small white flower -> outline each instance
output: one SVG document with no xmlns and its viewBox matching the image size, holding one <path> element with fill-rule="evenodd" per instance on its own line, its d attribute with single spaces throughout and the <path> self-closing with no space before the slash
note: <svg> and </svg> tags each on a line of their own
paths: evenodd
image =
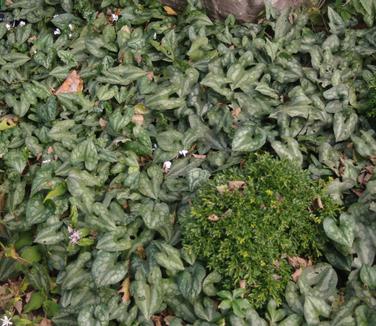
<svg viewBox="0 0 376 326">
<path fill-rule="evenodd" d="M 14 324 L 12 323 L 10 318 L 8 318 L 5 314 L 5 317 L 4 315 L 2 319 L 0 319 L 0 320 L 2 323 L 2 325 L 0 326 L 10 326 Z"/>
<path fill-rule="evenodd" d="M 153 144 L 152 146 L 152 150 L 153 152 L 158 148 L 157 144 Z"/>
<path fill-rule="evenodd" d="M 73 31 L 74 27 L 72 24 L 69 24 L 68 26 L 71 31 Z"/>
<path fill-rule="evenodd" d="M 52 17 L 55 18 L 56 18 L 60 15 L 56 14 Z"/>
<path fill-rule="evenodd" d="M 7 30 L 10 30 L 11 28 L 11 26 L 8 22 L 5 26 Z"/>
<path fill-rule="evenodd" d="M 69 33 L 68 37 L 70 38 L 74 35 L 72 33 Z"/>
<path fill-rule="evenodd" d="M 47 160 L 43 160 L 42 163 L 42 164 L 46 164 L 51 162 L 53 160 L 49 159 L 45 159 Z"/>
<path fill-rule="evenodd" d="M 184 149 L 180 151 L 179 150 L 179 155 L 182 155 L 180 156 L 186 157 L 189 152 L 189 151 Z"/>
<path fill-rule="evenodd" d="M 70 243 L 73 245 L 77 244 L 80 239 L 80 235 L 79 231 L 74 229 L 70 226 L 68 226 L 68 230 L 69 234 Z"/>
<path fill-rule="evenodd" d="M 165 161 L 163 164 L 163 171 L 166 173 L 169 171 L 172 165 L 171 161 Z"/>
<path fill-rule="evenodd" d="M 118 21 L 119 17 L 119 16 L 115 14 L 111 14 L 112 22 L 114 22 Z"/>
<path fill-rule="evenodd" d="M 157 37 L 157 35 L 156 31 L 153 35 L 153 36 L 154 41 Z"/>
<path fill-rule="evenodd" d="M 56 28 L 53 33 L 55 35 L 60 35 L 61 33 L 60 29 L 58 28 Z"/>
<path fill-rule="evenodd" d="M 19 26 L 21 26 L 21 27 L 26 25 L 26 22 L 22 21 L 20 21 Z"/>
</svg>

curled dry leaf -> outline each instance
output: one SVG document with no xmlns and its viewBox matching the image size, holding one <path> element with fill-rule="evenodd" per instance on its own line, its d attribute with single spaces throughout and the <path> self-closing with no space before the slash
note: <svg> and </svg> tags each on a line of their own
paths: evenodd
<svg viewBox="0 0 376 326">
<path fill-rule="evenodd" d="M 360 184 L 364 186 L 367 184 L 372 177 L 374 173 L 374 166 L 370 165 L 369 165 L 365 167 L 364 167 L 361 172 L 358 178 L 359 185 Z"/>
<path fill-rule="evenodd" d="M 215 214 L 211 214 L 208 218 L 209 221 L 213 222 L 217 222 L 219 219 L 219 217 Z"/>
<path fill-rule="evenodd" d="M 205 159 L 207 156 L 208 155 L 202 154 L 192 154 L 193 157 L 199 159 Z"/>
<path fill-rule="evenodd" d="M 22 300 L 18 300 L 20 301 L 15 302 L 13 305 L 16 310 L 17 310 L 18 314 L 21 314 L 22 313 L 23 305 Z"/>
<path fill-rule="evenodd" d="M 152 81 L 154 77 L 154 73 L 152 71 L 148 71 L 150 72 L 147 72 L 146 76 L 149 81 Z"/>
<path fill-rule="evenodd" d="M 82 92 L 83 88 L 83 81 L 80 77 L 76 70 L 72 70 L 69 74 L 63 83 L 57 90 L 55 93 L 55 95 L 67 93 L 75 93 Z"/>
<path fill-rule="evenodd" d="M 130 290 L 130 277 L 128 277 L 123 280 L 121 288 L 118 292 L 121 293 L 123 293 L 122 300 L 122 302 L 129 302 L 131 297 Z"/>
<path fill-rule="evenodd" d="M 46 318 L 45 318 L 43 319 L 42 319 L 39 325 L 40 326 L 51 326 L 53 325 L 51 320 L 50 320 Z"/>
<path fill-rule="evenodd" d="M 143 125 L 144 121 L 144 116 L 141 114 L 134 114 L 132 117 L 132 122 L 136 125 L 141 125 L 139 126 Z"/>
<path fill-rule="evenodd" d="M 160 316 L 154 315 L 156 316 L 152 316 L 151 318 L 154 323 L 155 326 L 161 326 L 163 325 L 162 321 L 163 323 L 163 318 L 164 317 Z"/>
<path fill-rule="evenodd" d="M 244 181 L 229 181 L 228 184 L 228 190 L 230 191 L 239 190 L 243 190 L 245 188 L 246 184 Z"/>
<path fill-rule="evenodd" d="M 163 7 L 165 11 L 168 14 L 166 15 L 173 16 L 177 16 L 177 15 L 176 11 L 172 8 L 168 6 L 165 6 Z"/>
<path fill-rule="evenodd" d="M 240 288 L 245 289 L 246 287 L 246 281 L 244 280 L 240 280 L 239 285 Z"/>
<path fill-rule="evenodd" d="M 296 282 L 298 281 L 302 273 L 303 269 L 301 268 L 297 269 L 292 275 L 292 277 L 291 275 L 293 281 Z"/>
<path fill-rule="evenodd" d="M 305 259 L 297 256 L 289 257 L 288 255 L 287 260 L 288 258 L 288 263 L 294 268 L 296 269 L 294 273 L 292 274 L 292 278 L 294 282 L 297 282 L 302 273 L 303 269 L 309 266 L 312 266 L 312 261 L 308 259 L 308 260 Z"/>
<path fill-rule="evenodd" d="M 3 116 L 0 120 L 0 131 L 1 131 L 15 127 L 18 120 L 17 116 L 11 114 Z"/>
<path fill-rule="evenodd" d="M 108 123 L 105 119 L 101 118 L 99 120 L 99 124 L 102 129 L 106 128 L 106 127 Z"/>
<path fill-rule="evenodd" d="M 137 255 L 141 258 L 144 259 L 146 258 L 146 255 L 144 247 L 141 245 L 137 247 L 136 250 Z"/>
<path fill-rule="evenodd" d="M 318 197 L 314 199 L 313 204 L 314 209 L 324 209 L 324 206 L 320 197 Z"/>
<path fill-rule="evenodd" d="M 311 260 L 307 260 L 303 258 L 296 256 L 294 256 L 292 257 L 289 256 L 287 257 L 289 265 L 295 268 L 303 267 L 312 266 L 312 264 Z"/>
<path fill-rule="evenodd" d="M 0 212 L 3 212 L 4 210 L 5 205 L 6 201 L 6 194 L 4 192 L 0 192 Z"/>
<path fill-rule="evenodd" d="M 229 190 L 227 185 L 220 185 L 216 187 L 217 191 L 221 194 L 222 194 L 228 191 Z"/>
<path fill-rule="evenodd" d="M 241 108 L 239 107 L 235 107 L 231 112 L 232 117 L 235 119 L 237 119 L 239 116 L 241 112 Z"/>
</svg>

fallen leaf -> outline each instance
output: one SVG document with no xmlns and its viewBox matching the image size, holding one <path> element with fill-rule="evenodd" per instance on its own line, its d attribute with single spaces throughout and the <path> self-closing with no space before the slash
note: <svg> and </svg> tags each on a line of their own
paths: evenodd
<svg viewBox="0 0 376 326">
<path fill-rule="evenodd" d="M 0 131 L 2 131 L 15 127 L 18 120 L 17 116 L 15 116 L 10 114 L 3 116 L 0 120 Z"/>
<path fill-rule="evenodd" d="M 163 7 L 165 11 L 167 14 L 168 15 L 173 16 L 177 16 L 177 15 L 176 11 L 172 8 L 168 6 L 165 6 Z"/>
<path fill-rule="evenodd" d="M 359 197 L 363 195 L 362 194 L 364 193 L 364 190 L 358 189 L 351 189 L 352 192 Z"/>
<path fill-rule="evenodd" d="M 152 71 L 148 71 L 150 72 L 147 72 L 146 76 L 149 81 L 152 81 L 154 77 L 154 73 Z"/>
<path fill-rule="evenodd" d="M 101 118 L 99 120 L 99 124 L 102 129 L 106 128 L 106 127 L 108 123 L 105 119 Z"/>
<path fill-rule="evenodd" d="M 213 214 L 211 214 L 208 218 L 209 221 L 214 222 L 218 221 L 219 219 L 219 217 L 217 215 Z"/>
<path fill-rule="evenodd" d="M 144 116 L 141 114 L 134 114 L 132 117 L 132 121 L 135 125 L 139 125 L 139 126 L 143 125 L 144 121 Z"/>
<path fill-rule="evenodd" d="M 138 54 L 137 53 L 134 57 L 136 62 L 139 64 L 142 62 L 142 56 Z"/>
<path fill-rule="evenodd" d="M 33 292 L 31 291 L 32 292 L 27 292 L 25 296 L 25 301 L 27 304 L 30 300 L 31 298 L 31 296 Z"/>
<path fill-rule="evenodd" d="M 72 70 L 69 74 L 63 83 L 57 90 L 55 93 L 55 95 L 67 93 L 75 93 L 82 92 L 83 88 L 83 81 L 80 77 L 76 70 Z"/>
<path fill-rule="evenodd" d="M 15 302 L 13 305 L 16 310 L 17 310 L 18 314 L 21 314 L 22 312 L 23 305 L 22 300 L 18 300 L 20 301 Z"/>
<path fill-rule="evenodd" d="M 273 274 L 272 276 L 274 280 L 278 281 L 282 279 L 282 276 L 281 276 L 277 274 Z"/>
<path fill-rule="evenodd" d="M 374 166 L 369 165 L 362 169 L 360 174 L 358 178 L 359 185 L 360 184 L 364 186 L 367 184 L 372 177 L 374 173 Z"/>
<path fill-rule="evenodd" d="M 123 293 L 122 300 L 122 302 L 129 302 L 131 297 L 130 290 L 130 277 L 128 277 L 123 280 L 121 288 L 118 292 L 121 293 Z"/>
<path fill-rule="evenodd" d="M 318 197 L 314 199 L 313 204 L 314 209 L 323 209 L 324 207 L 324 206 L 320 197 Z"/>
<path fill-rule="evenodd" d="M 239 107 L 235 107 L 237 108 L 234 108 L 231 112 L 232 117 L 235 119 L 237 119 L 239 116 L 241 112 L 241 108 Z"/>
<path fill-rule="evenodd" d="M 6 194 L 4 192 L 0 192 L 0 212 L 3 212 L 4 210 L 5 204 Z"/>
<path fill-rule="evenodd" d="M 192 154 L 193 157 L 199 159 L 205 159 L 207 156 L 208 155 L 202 154 Z"/>
<path fill-rule="evenodd" d="M 287 257 L 289 265 L 295 268 L 295 272 L 292 274 L 292 278 L 294 282 L 297 282 L 304 268 L 309 267 L 307 266 L 312 266 L 312 261 L 309 259 L 307 260 L 303 258 L 296 256 L 292 256 L 294 257 Z"/>
<path fill-rule="evenodd" d="M 343 176 L 345 172 L 345 157 L 341 156 L 339 159 L 339 165 L 338 172 L 339 170 L 338 174 L 339 176 Z"/>
<path fill-rule="evenodd" d="M 141 245 L 137 247 L 136 250 L 137 255 L 141 258 L 144 259 L 146 258 L 146 255 L 144 247 Z"/>
<path fill-rule="evenodd" d="M 155 326 L 162 326 L 163 317 L 161 316 L 152 316 L 152 318 L 151 318 L 154 323 Z"/>
<path fill-rule="evenodd" d="M 52 321 L 46 318 L 43 318 L 39 324 L 39 326 L 52 326 Z"/>
<path fill-rule="evenodd" d="M 231 191 L 237 190 L 241 190 L 245 188 L 246 184 L 244 181 L 229 181 L 228 184 L 228 189 Z"/>
<path fill-rule="evenodd" d="M 240 288 L 245 289 L 246 287 L 246 281 L 244 280 L 240 280 L 239 285 Z"/>
<path fill-rule="evenodd" d="M 295 282 L 297 282 L 299 279 L 301 275 L 303 270 L 301 269 L 303 268 L 300 268 L 296 270 L 295 271 L 292 275 L 292 280 Z"/>
<path fill-rule="evenodd" d="M 294 257 L 287 256 L 289 265 L 295 268 L 311 266 L 312 264 L 312 262 L 303 258 L 296 256 L 292 256 Z"/>
<path fill-rule="evenodd" d="M 216 187 L 216 190 L 221 194 L 222 194 L 228 191 L 229 190 L 227 185 L 220 185 Z"/>
</svg>

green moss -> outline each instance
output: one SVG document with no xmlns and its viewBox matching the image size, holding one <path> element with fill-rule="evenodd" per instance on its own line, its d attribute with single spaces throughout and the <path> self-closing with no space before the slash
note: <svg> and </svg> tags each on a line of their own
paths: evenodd
<svg viewBox="0 0 376 326">
<path fill-rule="evenodd" d="M 207 184 L 201 188 L 192 204 L 190 214 L 182 218 L 183 243 L 186 249 L 196 254 L 212 270 L 218 271 L 224 277 L 223 288 L 230 289 L 238 287 L 241 280 L 245 280 L 248 300 L 258 308 L 268 300 L 272 298 L 279 302 L 292 271 L 286 260 L 287 256 L 309 257 L 314 260 L 321 255 L 321 251 L 325 243 L 321 224 L 324 217 L 336 215 L 338 208 L 324 193 L 322 185 L 310 179 L 307 173 L 289 161 L 280 161 L 266 154 L 254 156 L 247 161 L 242 168 L 231 169 L 217 175 Z M 230 181 L 245 181 L 245 186 L 238 189 L 231 189 Z M 316 198 L 320 198 L 324 208 L 312 207 Z"/>
</svg>

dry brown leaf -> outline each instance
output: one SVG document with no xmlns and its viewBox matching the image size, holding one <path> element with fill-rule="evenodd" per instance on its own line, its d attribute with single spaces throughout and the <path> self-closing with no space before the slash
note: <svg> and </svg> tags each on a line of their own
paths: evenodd
<svg viewBox="0 0 376 326">
<path fill-rule="evenodd" d="M 208 155 L 202 154 L 192 154 L 193 157 L 199 159 L 205 159 L 207 156 Z"/>
<path fill-rule="evenodd" d="M 106 127 L 108 123 L 105 119 L 101 118 L 99 120 L 99 124 L 102 129 L 106 128 Z"/>
<path fill-rule="evenodd" d="M 144 247 L 141 245 L 137 247 L 136 250 L 137 255 L 142 259 L 145 259 L 146 257 L 146 255 Z"/>
<path fill-rule="evenodd" d="M 144 121 L 144 116 L 141 114 L 134 114 L 132 117 L 132 121 L 135 125 L 139 125 L 139 126 L 143 125 Z"/>
<path fill-rule="evenodd" d="M 359 197 L 363 195 L 362 194 L 364 193 L 364 190 L 358 189 L 351 189 L 352 192 Z"/>
<path fill-rule="evenodd" d="M 216 187 L 216 190 L 221 194 L 222 194 L 228 191 L 229 190 L 227 185 L 220 185 Z"/>
<path fill-rule="evenodd" d="M 234 108 L 231 112 L 232 117 L 235 119 L 237 119 L 239 116 L 241 112 L 241 108 L 239 107 L 235 107 L 237 108 Z"/>
<path fill-rule="evenodd" d="M 320 197 L 318 197 L 314 199 L 313 204 L 314 208 L 317 209 L 323 209 L 324 207 L 324 206 Z"/>
<path fill-rule="evenodd" d="M 151 318 L 154 323 L 155 326 L 162 326 L 163 324 L 162 325 L 163 317 L 161 316 L 152 316 Z"/>
<path fill-rule="evenodd" d="M 123 293 L 122 300 L 122 302 L 129 302 L 131 297 L 130 290 L 130 277 L 128 277 L 123 280 L 121 288 L 118 292 L 121 293 Z"/>
<path fill-rule="evenodd" d="M 3 212 L 4 210 L 5 205 L 6 195 L 4 192 L 0 192 L 0 212 Z"/>
<path fill-rule="evenodd" d="M 301 275 L 303 270 L 301 269 L 303 268 L 300 268 L 296 270 L 295 271 L 292 275 L 292 278 L 294 282 L 297 282 L 299 279 Z"/>
<path fill-rule="evenodd" d="M 80 77 L 76 70 L 72 70 L 69 74 L 63 83 L 57 90 L 55 93 L 55 95 L 67 93 L 75 93 L 82 92 L 83 88 L 83 81 Z"/>
<path fill-rule="evenodd" d="M 218 221 L 219 219 L 219 217 L 217 215 L 213 214 L 211 214 L 208 218 L 209 221 L 214 222 Z"/>
<path fill-rule="evenodd" d="M 25 302 L 28 303 L 30 301 L 32 293 L 34 292 L 32 290 L 31 292 L 27 292 L 25 296 Z"/>
<path fill-rule="evenodd" d="M 374 166 L 370 165 L 367 166 L 361 170 L 361 172 L 358 178 L 359 185 L 360 184 L 364 186 L 371 180 L 371 179 L 374 173 Z"/>
<path fill-rule="evenodd" d="M 43 319 L 42 319 L 39 325 L 40 326 L 51 326 L 53 325 L 51 320 L 50 320 L 46 318 L 45 318 Z"/>
<path fill-rule="evenodd" d="M 168 6 L 165 6 L 163 7 L 165 11 L 167 14 L 168 15 L 173 16 L 177 16 L 177 15 L 176 11 L 172 8 Z"/>
<path fill-rule="evenodd" d="M 295 271 L 292 275 L 292 278 L 294 282 L 297 282 L 304 268 L 311 266 L 312 266 L 312 262 L 311 260 L 307 260 L 303 258 L 296 256 L 292 256 L 294 257 L 287 257 L 289 265 L 290 264 L 294 269 L 295 267 Z"/>
<path fill-rule="evenodd" d="M 246 287 L 246 281 L 244 280 L 240 280 L 239 285 L 240 288 L 245 289 Z"/>
<path fill-rule="evenodd" d="M 17 310 L 18 314 L 21 314 L 22 313 L 23 305 L 22 300 L 18 300 L 20 301 L 15 302 L 13 305 L 16 310 Z"/>
<path fill-rule="evenodd" d="M 146 76 L 149 81 L 152 81 L 154 77 L 154 73 L 152 71 L 148 71 L 150 72 L 147 72 Z"/>
<path fill-rule="evenodd" d="M 295 268 L 311 266 L 312 264 L 312 262 L 303 258 L 297 256 L 293 256 L 293 257 L 288 256 L 288 262 L 291 266 Z"/>
<path fill-rule="evenodd" d="M 135 60 L 139 65 L 142 61 L 142 56 L 138 54 L 137 53 L 134 57 Z"/>
<path fill-rule="evenodd" d="M 241 190 L 245 188 L 246 184 L 244 181 L 229 181 L 228 184 L 228 189 L 231 191 L 237 190 Z"/>
</svg>

